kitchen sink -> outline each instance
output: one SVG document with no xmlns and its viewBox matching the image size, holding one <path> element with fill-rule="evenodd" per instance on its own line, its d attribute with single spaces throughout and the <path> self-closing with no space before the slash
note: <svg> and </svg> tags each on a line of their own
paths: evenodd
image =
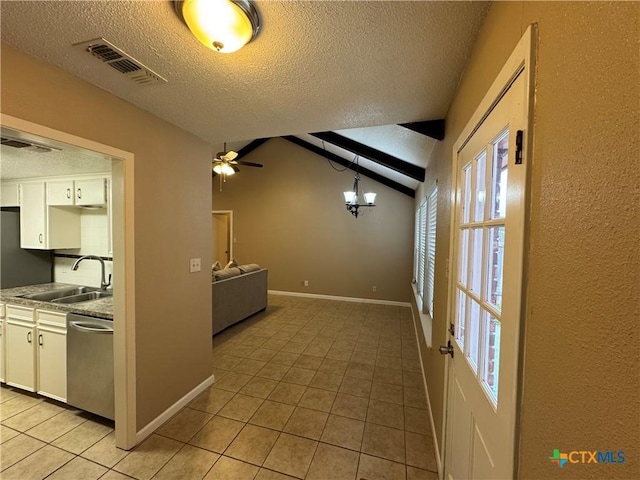
<svg viewBox="0 0 640 480">
<path fill-rule="evenodd" d="M 49 302 L 66 297 L 73 297 L 84 294 L 97 292 L 101 289 L 94 287 L 89 287 L 83 286 L 79 287 L 61 289 L 38 293 L 26 294 L 20 297 L 35 300 Z M 55 302 L 58 303 L 76 303 L 74 302 Z"/>
<path fill-rule="evenodd" d="M 112 291 L 92 291 L 90 292 L 84 293 L 56 298 L 51 300 L 52 303 L 61 303 L 63 304 L 78 303 L 108 297 L 112 297 Z"/>
</svg>

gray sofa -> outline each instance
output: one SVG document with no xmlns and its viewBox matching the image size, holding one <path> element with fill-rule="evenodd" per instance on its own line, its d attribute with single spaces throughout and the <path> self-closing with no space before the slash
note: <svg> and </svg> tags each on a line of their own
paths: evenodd
<svg viewBox="0 0 640 480">
<path fill-rule="evenodd" d="M 224 269 L 213 273 L 212 280 L 212 323 L 214 335 L 228 327 L 256 313 L 267 308 L 267 290 L 268 270 L 261 268 L 247 271 L 241 266 L 230 269 Z"/>
</svg>

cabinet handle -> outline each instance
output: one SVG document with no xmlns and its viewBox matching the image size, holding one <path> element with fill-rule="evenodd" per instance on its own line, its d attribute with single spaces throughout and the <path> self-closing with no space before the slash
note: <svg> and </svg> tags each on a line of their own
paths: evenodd
<svg viewBox="0 0 640 480">
<path fill-rule="evenodd" d="M 38 344 L 41 346 L 43 346 L 43 336 L 44 335 L 40 334 L 38 336 Z"/>
<path fill-rule="evenodd" d="M 43 234 L 41 233 L 38 238 L 39 238 L 39 243 L 42 244 L 43 242 Z"/>
<path fill-rule="evenodd" d="M 81 188 L 78 188 L 77 191 L 77 198 L 80 199 L 81 199 Z"/>
<path fill-rule="evenodd" d="M 32 334 L 31 332 L 27 332 L 27 341 L 28 343 L 32 343 Z"/>
<path fill-rule="evenodd" d="M 71 190 L 72 189 L 68 188 L 66 190 L 66 198 L 69 199 L 71 198 Z"/>
</svg>

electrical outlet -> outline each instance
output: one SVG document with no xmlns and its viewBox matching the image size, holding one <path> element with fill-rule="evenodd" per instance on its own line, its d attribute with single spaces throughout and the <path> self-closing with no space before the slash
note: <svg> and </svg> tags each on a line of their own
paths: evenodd
<svg viewBox="0 0 640 480">
<path fill-rule="evenodd" d="M 377 286 L 372 286 L 372 292 L 377 292 Z"/>
<path fill-rule="evenodd" d="M 309 282 L 308 280 L 304 280 L 303 284 L 306 288 L 307 287 L 309 286 Z"/>
<path fill-rule="evenodd" d="M 201 258 L 191 258 L 190 261 L 190 273 L 198 272 L 201 271 Z"/>
</svg>

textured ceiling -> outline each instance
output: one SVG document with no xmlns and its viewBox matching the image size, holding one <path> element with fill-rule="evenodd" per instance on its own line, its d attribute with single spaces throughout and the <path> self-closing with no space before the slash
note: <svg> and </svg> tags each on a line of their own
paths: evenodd
<svg viewBox="0 0 640 480">
<path fill-rule="evenodd" d="M 389 125 L 444 118 L 487 8 L 487 2 L 375 1 L 256 1 L 263 27 L 255 40 L 238 52 L 226 55 L 214 53 L 200 44 L 177 17 L 170 1 L 1 1 L 1 40 L 86 80 L 211 142 L 213 152 L 220 151 L 224 142 L 244 142 L 258 138 Z M 144 87 L 133 82 L 72 44 L 100 37 L 104 38 L 169 81 Z M 410 133 L 400 133 L 400 126 L 368 132 L 360 130 L 348 135 L 408 161 L 425 166 L 428 154 L 417 145 L 421 140 L 404 141 Z"/>
</svg>

